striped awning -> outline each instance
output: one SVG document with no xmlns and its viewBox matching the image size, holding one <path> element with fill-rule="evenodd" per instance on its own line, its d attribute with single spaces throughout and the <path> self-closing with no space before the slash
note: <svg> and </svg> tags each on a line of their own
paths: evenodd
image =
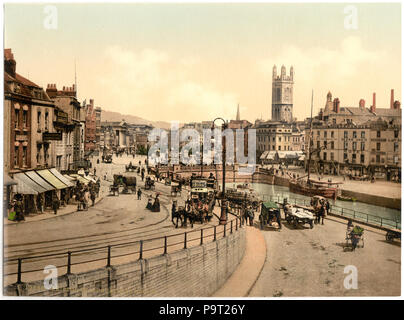
<svg viewBox="0 0 404 320">
<path fill-rule="evenodd" d="M 67 179 L 73 183 L 76 181 L 78 180 L 76 179 L 75 178 L 70 176 L 66 174 L 62 175 Z"/>
<path fill-rule="evenodd" d="M 32 195 L 36 195 L 39 193 L 21 180 L 16 177 L 14 178 L 17 183 L 17 184 L 13 186 L 13 192 L 19 194 Z"/>
<path fill-rule="evenodd" d="M 267 156 L 269 151 L 264 151 L 260 157 L 261 160 L 266 159 Z"/>
<path fill-rule="evenodd" d="M 40 170 L 36 171 L 42 178 L 57 189 L 63 189 L 69 187 L 65 184 L 49 171 L 50 170 L 45 169 L 44 170 Z"/>
<path fill-rule="evenodd" d="M 88 180 L 91 182 L 96 183 L 96 182 L 91 176 L 87 175 L 88 176 L 84 176 L 82 177 Z"/>
<path fill-rule="evenodd" d="M 55 190 L 55 188 L 46 181 L 34 171 L 28 171 L 24 173 L 47 191 Z"/>
<path fill-rule="evenodd" d="M 88 184 L 90 181 L 77 174 L 71 174 L 70 176 L 77 180 L 81 183 Z"/>
<path fill-rule="evenodd" d="M 16 185 L 19 182 L 17 182 L 7 174 L 5 173 L 4 172 L 3 178 L 3 182 L 4 186 Z"/>
<path fill-rule="evenodd" d="M 28 186 L 31 189 L 37 192 L 38 193 L 43 193 L 47 191 L 47 190 L 37 183 L 24 173 L 18 173 L 14 175 L 14 178 L 19 180 L 21 182 Z"/>
<path fill-rule="evenodd" d="M 69 187 L 73 187 L 74 185 L 71 181 L 62 175 L 59 171 L 54 168 L 51 168 L 49 171 L 54 175 L 61 181 Z"/>
</svg>

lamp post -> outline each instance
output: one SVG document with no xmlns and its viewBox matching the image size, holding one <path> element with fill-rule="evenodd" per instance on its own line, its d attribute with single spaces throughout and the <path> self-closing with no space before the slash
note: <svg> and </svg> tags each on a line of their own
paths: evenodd
<svg viewBox="0 0 404 320">
<path fill-rule="evenodd" d="M 227 216 L 226 212 L 227 208 L 227 204 L 225 200 L 225 189 L 226 167 L 226 159 L 225 136 L 223 136 L 222 145 L 222 189 L 221 214 L 219 222 L 220 225 L 224 225 L 227 224 Z M 214 119 L 212 123 L 212 130 L 214 129 L 214 125 L 215 121 L 219 119 L 223 121 L 222 128 L 223 132 L 227 128 L 228 124 L 225 120 L 219 117 L 219 118 Z"/>
</svg>

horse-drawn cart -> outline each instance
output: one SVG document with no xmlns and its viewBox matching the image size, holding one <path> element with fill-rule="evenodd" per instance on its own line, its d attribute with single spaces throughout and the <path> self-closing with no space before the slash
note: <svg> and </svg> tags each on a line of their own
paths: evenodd
<svg viewBox="0 0 404 320">
<path fill-rule="evenodd" d="M 288 205 L 284 205 L 284 208 L 285 218 L 288 224 L 292 224 L 296 228 L 300 225 L 309 224 L 311 230 L 314 226 L 314 224 L 315 216 L 310 211 L 290 205 L 286 204 Z"/>
<path fill-rule="evenodd" d="M 138 167 L 137 166 L 132 164 L 133 163 L 129 163 L 129 165 L 126 165 L 125 168 L 126 172 L 135 172 Z"/>
<path fill-rule="evenodd" d="M 145 181 L 145 190 L 154 190 L 155 188 L 155 181 L 153 180 L 149 177 L 147 177 Z"/>
<path fill-rule="evenodd" d="M 113 179 L 114 177 L 114 185 L 121 186 L 123 187 L 123 193 L 129 193 L 130 190 L 132 194 L 133 193 L 136 192 L 136 188 L 137 182 L 135 174 L 127 173 L 123 174 L 114 174 Z"/>
<path fill-rule="evenodd" d="M 396 239 L 400 239 L 401 242 L 401 230 L 396 229 L 392 229 L 392 230 L 387 231 L 386 236 L 386 241 L 391 242 L 395 241 L 393 240 Z"/>
<path fill-rule="evenodd" d="M 265 226 L 269 226 L 271 227 L 273 226 L 273 222 L 277 222 L 278 226 L 278 230 L 282 228 L 280 212 L 278 205 L 274 202 L 268 201 L 267 202 L 263 202 L 261 206 L 261 211 L 259 216 L 260 226 L 262 230 Z"/>
</svg>

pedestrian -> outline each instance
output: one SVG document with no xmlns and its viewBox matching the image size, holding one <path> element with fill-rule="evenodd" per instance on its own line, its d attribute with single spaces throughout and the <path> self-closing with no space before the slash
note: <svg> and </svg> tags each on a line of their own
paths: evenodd
<svg viewBox="0 0 404 320">
<path fill-rule="evenodd" d="M 43 194 L 39 194 L 37 197 L 37 208 L 40 213 L 43 213 L 44 208 L 43 203 Z"/>
<path fill-rule="evenodd" d="M 54 212 L 55 215 L 57 215 L 57 211 L 60 205 L 60 202 L 57 196 L 55 195 L 53 195 L 52 204 L 52 208 Z"/>
<path fill-rule="evenodd" d="M 178 226 L 178 216 L 177 218 L 177 222 L 175 225 L 174 220 L 175 216 L 176 218 L 177 205 L 177 201 L 174 200 L 172 204 L 171 212 L 172 222 L 175 226 L 176 224 L 176 229 Z"/>
<path fill-rule="evenodd" d="M 140 187 L 139 186 L 137 193 L 137 199 L 140 200 L 141 200 L 141 198 L 142 192 Z"/>
<path fill-rule="evenodd" d="M 19 222 L 20 220 L 24 221 L 25 219 L 23 212 L 23 207 L 24 207 L 23 203 L 22 198 L 21 196 L 18 196 L 15 201 L 14 203 L 15 219 L 15 220 Z"/>
<path fill-rule="evenodd" d="M 90 194 L 90 197 L 92 202 L 92 206 L 96 205 L 95 204 L 96 194 L 94 190 L 92 190 Z"/>
<path fill-rule="evenodd" d="M 96 176 L 96 170 L 95 166 L 93 170 L 94 174 L 93 172 L 94 176 Z"/>
<path fill-rule="evenodd" d="M 84 192 L 83 203 L 83 207 L 87 212 L 88 208 L 89 196 L 89 192 L 87 188 L 86 188 Z"/>
</svg>

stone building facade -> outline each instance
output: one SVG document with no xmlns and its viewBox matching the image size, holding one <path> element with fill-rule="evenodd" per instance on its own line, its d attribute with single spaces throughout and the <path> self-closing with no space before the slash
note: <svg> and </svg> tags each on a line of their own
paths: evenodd
<svg viewBox="0 0 404 320">
<path fill-rule="evenodd" d="M 84 147 L 85 155 L 93 152 L 96 148 L 96 113 L 93 99 L 90 99 L 90 103 L 86 105 L 85 112 L 85 126 Z"/>
<path fill-rule="evenodd" d="M 80 111 L 81 107 L 76 97 L 76 91 L 75 84 L 71 87 L 64 86 L 62 90 L 58 90 L 55 84 L 48 84 L 46 92 L 55 104 L 55 119 L 54 123 L 56 131 L 62 134 L 62 140 L 56 142 L 56 167 L 58 170 L 65 171 L 74 168 L 76 163 L 82 160 L 80 152 Z"/>
<path fill-rule="evenodd" d="M 4 143 L 4 168 L 6 172 L 17 172 L 23 170 L 51 167 L 55 165 L 54 150 L 54 141 L 50 140 L 48 133 L 54 133 L 53 121 L 54 117 L 54 104 L 43 89 L 36 84 L 20 75 L 16 71 L 16 61 L 10 48 L 4 50 L 4 138 L 8 143 Z"/>
<path fill-rule="evenodd" d="M 375 93 L 373 97 L 373 106 L 365 108 L 365 101 L 361 99 L 357 108 L 351 107 L 341 108 L 338 97 L 330 104 L 332 94 L 328 92 L 326 106 L 313 121 L 312 138 L 313 143 L 312 150 L 312 166 L 321 173 L 342 174 L 350 173 L 354 175 L 379 175 L 388 179 L 401 174 L 401 113 L 400 104 L 397 100 L 391 104 L 390 108 L 376 108 Z"/>
<path fill-rule="evenodd" d="M 257 141 L 256 143 L 258 152 L 261 153 L 265 151 L 291 151 L 302 150 L 302 144 L 300 146 L 298 144 L 305 140 L 300 136 L 303 136 L 303 133 L 299 131 L 291 124 L 281 122 L 267 121 L 256 121 L 255 125 Z"/>
</svg>

